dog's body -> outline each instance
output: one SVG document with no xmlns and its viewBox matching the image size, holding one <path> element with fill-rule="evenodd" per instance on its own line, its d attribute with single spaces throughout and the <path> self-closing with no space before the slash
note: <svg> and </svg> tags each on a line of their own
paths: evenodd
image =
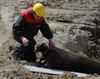
<svg viewBox="0 0 100 79">
<path fill-rule="evenodd" d="M 43 56 L 48 63 L 49 63 L 51 68 L 64 70 L 71 71 L 81 72 L 86 73 L 90 73 L 88 74 L 92 73 L 91 74 L 95 73 L 100 74 L 100 63 L 91 59 L 77 55 L 73 53 L 68 52 L 56 47 L 54 48 L 49 48 L 44 44 L 41 45 L 37 47 L 37 51 L 38 51 L 42 52 Z"/>
</svg>

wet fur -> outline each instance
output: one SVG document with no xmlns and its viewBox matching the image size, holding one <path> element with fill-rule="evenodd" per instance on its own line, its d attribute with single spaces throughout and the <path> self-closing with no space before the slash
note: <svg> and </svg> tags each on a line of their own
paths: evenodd
<svg viewBox="0 0 100 79">
<path fill-rule="evenodd" d="M 43 56 L 45 59 L 49 64 L 51 68 L 65 70 L 70 71 L 74 71 L 92 74 L 95 73 L 100 74 L 100 63 L 91 59 L 81 56 L 75 54 L 70 52 L 68 52 L 56 47 L 54 48 L 47 48 L 49 47 L 45 45 L 47 44 L 42 43 L 44 44 L 39 45 L 37 48 L 37 52 L 42 52 Z"/>
</svg>

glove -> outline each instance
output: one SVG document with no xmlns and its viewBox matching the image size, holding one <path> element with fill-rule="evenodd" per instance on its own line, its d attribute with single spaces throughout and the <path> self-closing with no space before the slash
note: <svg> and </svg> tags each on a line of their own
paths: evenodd
<svg viewBox="0 0 100 79">
<path fill-rule="evenodd" d="M 22 40 L 22 42 L 25 47 L 29 45 L 29 40 L 27 38 L 23 37 Z"/>
<path fill-rule="evenodd" d="M 53 41 L 51 40 L 53 39 L 49 39 L 49 48 L 55 47 L 55 45 Z"/>
</svg>

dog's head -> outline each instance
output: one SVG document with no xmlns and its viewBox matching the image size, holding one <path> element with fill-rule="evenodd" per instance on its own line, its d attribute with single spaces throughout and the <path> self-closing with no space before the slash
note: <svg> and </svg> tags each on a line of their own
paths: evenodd
<svg viewBox="0 0 100 79">
<path fill-rule="evenodd" d="M 36 52 L 42 52 L 42 53 L 48 50 L 48 46 L 44 43 L 42 43 L 42 44 L 37 46 L 36 48 Z"/>
</svg>

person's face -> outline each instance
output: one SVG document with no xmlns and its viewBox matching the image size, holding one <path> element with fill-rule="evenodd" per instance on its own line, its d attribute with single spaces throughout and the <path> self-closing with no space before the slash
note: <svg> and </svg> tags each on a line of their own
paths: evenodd
<svg viewBox="0 0 100 79">
<path fill-rule="evenodd" d="M 39 16 L 34 12 L 33 14 L 35 19 L 37 19 L 41 17 Z"/>
</svg>

